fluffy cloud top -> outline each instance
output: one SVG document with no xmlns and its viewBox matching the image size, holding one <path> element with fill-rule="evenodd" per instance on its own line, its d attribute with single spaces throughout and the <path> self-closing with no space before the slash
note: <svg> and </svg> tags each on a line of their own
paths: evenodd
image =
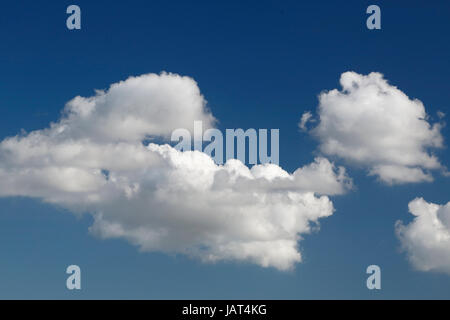
<svg viewBox="0 0 450 320">
<path fill-rule="evenodd" d="M 301 261 L 298 241 L 315 226 L 320 218 L 330 216 L 335 209 L 327 195 L 342 194 L 352 185 L 343 168 L 337 168 L 325 158 L 318 158 L 311 164 L 297 170 L 292 175 L 274 164 L 258 165 L 250 169 L 238 160 L 230 160 L 224 165 L 216 165 L 208 155 L 197 151 L 180 152 L 168 145 L 142 144 L 143 139 L 169 136 L 174 128 L 192 128 L 194 120 L 202 120 L 206 126 L 213 125 L 214 119 L 208 110 L 196 84 L 191 78 L 170 74 L 150 74 L 120 82 L 90 98 L 77 97 L 68 103 L 63 118 L 48 128 L 5 139 L 0 144 L 0 196 L 28 196 L 65 207 L 74 212 L 88 212 L 94 216 L 94 224 L 90 227 L 93 233 L 104 238 L 124 238 L 146 251 L 158 251 L 187 254 L 206 261 L 234 260 L 251 262 L 284 270 L 292 268 L 295 263 Z"/>
<path fill-rule="evenodd" d="M 124 81 L 112 84 L 107 92 L 97 91 L 95 96 L 87 98 L 78 96 L 67 103 L 65 110 L 66 117 L 56 124 L 57 128 L 51 128 L 58 131 L 59 136 L 63 133 L 63 137 L 78 138 L 87 137 L 91 140 L 104 142 L 109 141 L 132 141 L 141 140 L 149 136 L 159 136 L 168 137 L 174 129 L 181 128 L 192 130 L 194 121 L 198 120 L 203 122 L 204 128 L 212 127 L 214 123 L 214 118 L 206 108 L 206 103 L 195 81 L 191 78 L 172 74 L 163 73 L 159 74 L 149 74 L 138 77 L 131 77 Z"/>
<path fill-rule="evenodd" d="M 396 225 L 396 233 L 401 242 L 404 249 L 407 253 L 410 261 L 416 269 L 423 271 L 431 271 L 442 272 L 450 274 L 450 202 L 445 205 L 439 205 L 427 202 L 421 198 L 417 198 L 409 203 L 409 210 L 415 217 L 413 221 L 406 226 L 402 222 L 398 221 Z"/>
<path fill-rule="evenodd" d="M 416 99 L 411 99 L 399 89 L 389 84 L 380 73 L 371 73 L 367 75 L 361 75 L 354 72 L 346 72 L 341 75 L 340 82 L 342 91 L 336 89 L 320 94 L 318 110 L 319 124 L 310 131 L 320 142 L 320 150 L 324 155 L 337 156 L 351 163 L 367 168 L 370 174 L 378 177 L 382 181 L 389 184 L 420 182 L 433 180 L 430 170 L 443 168 L 436 156 L 429 153 L 429 148 L 440 148 L 443 144 L 443 139 L 440 133 L 441 126 L 438 122 L 430 125 L 423 103 Z M 299 126 L 304 129 L 311 115 L 307 113 L 302 116 Z"/>
</svg>

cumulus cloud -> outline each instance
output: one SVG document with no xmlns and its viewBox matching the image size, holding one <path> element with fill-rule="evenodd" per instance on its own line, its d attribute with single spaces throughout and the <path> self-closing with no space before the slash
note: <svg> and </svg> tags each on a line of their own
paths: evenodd
<svg viewBox="0 0 450 320">
<path fill-rule="evenodd" d="M 450 274 L 450 202 L 445 205 L 440 205 L 426 202 L 423 198 L 417 198 L 409 203 L 409 212 L 415 216 L 413 221 L 406 225 L 399 221 L 396 224 L 396 233 L 402 244 L 403 249 L 405 250 L 412 265 L 419 270 L 424 271 L 432 271 Z"/>
<path fill-rule="evenodd" d="M 416 99 L 411 99 L 395 86 L 389 84 L 380 73 L 371 73 L 367 75 L 363 75 L 353 72 L 346 72 L 341 75 L 340 82 L 342 90 L 335 89 L 330 91 L 324 92 L 319 95 L 319 105 L 317 109 L 319 124 L 310 131 L 320 142 L 319 148 L 323 155 L 340 157 L 350 163 L 367 168 L 370 175 L 376 176 L 385 183 L 392 184 L 432 181 L 433 177 L 430 171 L 434 169 L 444 169 L 436 156 L 430 153 L 430 149 L 443 147 L 443 139 L 440 132 L 442 124 L 438 123 L 430 124 L 423 103 Z M 311 116 L 306 112 L 299 123 L 300 127 L 304 127 Z"/>
<path fill-rule="evenodd" d="M 319 157 L 312 163 L 296 170 L 292 175 L 275 164 L 259 165 L 249 168 L 239 161 L 231 159 L 225 165 L 217 165 L 207 154 L 197 151 L 178 151 L 166 144 L 142 143 L 154 139 L 168 137 L 174 128 L 192 128 L 195 120 L 202 120 L 205 126 L 214 126 L 214 120 L 194 79 L 163 73 L 130 78 L 88 98 L 78 97 L 68 102 L 61 119 L 47 128 L 4 139 L 0 144 L 0 196 L 22 196 L 38 198 L 46 202 L 62 206 L 76 213 L 87 212 L 95 218 L 90 231 L 103 238 L 123 238 L 138 246 L 142 251 L 157 251 L 186 254 L 210 262 L 225 260 L 252 262 L 262 266 L 286 270 L 302 260 L 298 242 L 306 234 L 318 228 L 318 219 L 333 215 L 334 207 L 328 196 L 345 193 L 352 185 L 343 167 L 336 167 L 326 159 Z"/>
<path fill-rule="evenodd" d="M 68 102 L 65 109 L 66 117 L 60 121 L 57 125 L 64 135 L 73 138 L 79 138 L 88 137 L 92 140 L 103 142 L 108 141 L 134 141 L 142 139 L 148 136 L 159 136 L 168 137 L 174 129 L 183 128 L 193 131 L 193 124 L 195 120 L 202 121 L 205 128 L 214 126 L 214 118 L 206 108 L 206 102 L 196 83 L 192 78 L 171 74 L 162 73 L 161 75 L 149 74 L 138 77 L 131 77 L 126 80 L 111 85 L 107 93 L 98 89 L 95 96 L 87 98 L 77 97 Z"/>
</svg>

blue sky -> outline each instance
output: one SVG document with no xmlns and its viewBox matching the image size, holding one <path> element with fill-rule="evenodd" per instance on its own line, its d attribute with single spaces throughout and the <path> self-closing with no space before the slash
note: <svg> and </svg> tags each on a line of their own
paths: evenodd
<svg viewBox="0 0 450 320">
<path fill-rule="evenodd" d="M 165 71 L 194 77 L 214 116 L 220 120 L 217 128 L 280 128 L 280 166 L 290 172 L 311 162 L 317 153 L 318 142 L 298 129 L 298 122 L 305 111 L 317 109 L 319 92 L 339 88 L 339 76 L 347 70 L 363 74 L 377 71 L 410 97 L 421 99 L 429 115 L 436 117 L 437 110 L 449 114 L 450 44 L 448 40 L 450 4 L 446 1 L 427 3 L 420 1 L 310 1 L 197 1 L 193 3 L 178 1 L 79 1 L 82 12 L 82 30 L 70 32 L 65 26 L 67 1 L 22 1 L 3 3 L 0 12 L 0 69 L 2 73 L 0 88 L 0 138 L 15 136 L 22 128 L 28 132 L 47 127 L 49 123 L 57 121 L 66 102 L 76 96 L 92 96 L 95 89 L 103 89 L 130 76 Z M 227 299 L 309 299 L 450 298 L 450 275 L 415 270 L 401 251 L 393 228 L 397 219 L 409 223 L 413 217 L 408 211 L 408 203 L 418 196 L 439 205 L 449 202 L 450 179 L 434 173 L 434 182 L 388 186 L 367 175 L 367 170 L 330 157 L 345 168 L 357 188 L 346 194 L 330 197 L 337 212 L 320 221 L 320 231 L 305 236 L 300 243 L 303 259 L 292 271 L 285 272 L 248 263 L 222 262 L 207 264 L 179 255 L 169 255 L 158 252 L 140 252 L 136 247 L 121 239 L 102 240 L 87 231 L 93 220 L 90 215 L 76 216 L 64 208 L 43 203 L 38 199 L 15 197 L 0 197 L 0 298 L 46 298 Z M 65 267 L 75 263 L 82 268 L 82 291 L 67 291 Z M 382 291 L 369 291 L 366 287 L 366 266 L 378 264 L 382 270 Z M 382 14 L 382 29 L 374 31 L 366 29 L 366 7 L 371 4 L 379 4 Z M 436 152 L 442 164 L 450 166 L 450 152 L 444 148 Z M 447 146 L 450 133 L 447 126 L 440 130 Z"/>
</svg>

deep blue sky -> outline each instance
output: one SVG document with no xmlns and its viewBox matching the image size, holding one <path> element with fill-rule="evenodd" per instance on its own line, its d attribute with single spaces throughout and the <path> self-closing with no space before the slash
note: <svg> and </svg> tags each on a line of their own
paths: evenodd
<svg viewBox="0 0 450 320">
<path fill-rule="evenodd" d="M 58 118 L 65 103 L 76 95 L 91 96 L 94 89 L 102 89 L 131 75 L 165 71 L 191 76 L 197 81 L 214 115 L 220 120 L 219 128 L 280 128 L 280 165 L 288 171 L 312 161 L 317 143 L 310 137 L 298 131 L 297 124 L 303 111 L 316 109 L 318 95 L 322 90 L 337 88 L 340 73 L 350 70 L 363 74 L 376 70 L 411 97 L 420 99 L 433 117 L 438 109 L 450 114 L 450 40 L 450 1 L 262 1 L 77 1 L 2 1 L 0 12 L 0 138 L 17 134 L 22 128 L 28 131 L 43 128 Z M 434 183 L 389 187 L 381 184 L 361 170 L 349 170 L 358 189 L 345 196 L 332 197 L 337 213 L 321 222 L 321 231 L 305 237 L 301 244 L 304 262 L 297 265 L 295 271 L 286 273 L 253 265 L 234 263 L 203 264 L 182 256 L 169 256 L 158 253 L 142 253 L 124 240 L 100 240 L 88 234 L 91 217 L 77 218 L 69 212 L 29 199 L 0 199 L 0 298 L 264 298 L 270 299 L 351 298 L 450 298 L 450 276 L 414 271 L 399 249 L 399 243 L 394 233 L 394 222 L 399 219 L 409 222 L 412 217 L 407 211 L 408 202 L 420 195 L 428 201 L 443 204 L 450 201 L 450 180 L 437 175 Z M 77 292 L 67 291 L 65 269 L 70 263 L 81 266 L 83 290 Z M 378 292 L 367 291 L 365 270 L 369 264 L 378 264 L 382 269 L 382 290 Z M 71 4 L 80 5 L 82 12 L 82 31 L 68 31 L 65 25 L 66 7 Z M 382 30 L 371 31 L 366 28 L 366 7 L 378 3 L 382 12 Z M 446 149 L 438 153 L 443 164 L 450 166 L 450 152 Z M 448 145 L 450 132 L 447 126 L 442 132 Z"/>
</svg>

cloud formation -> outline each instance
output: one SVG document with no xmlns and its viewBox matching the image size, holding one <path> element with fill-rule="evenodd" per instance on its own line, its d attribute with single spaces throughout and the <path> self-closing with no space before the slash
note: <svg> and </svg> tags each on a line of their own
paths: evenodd
<svg viewBox="0 0 450 320">
<path fill-rule="evenodd" d="M 368 169 L 370 175 L 376 176 L 383 182 L 387 184 L 397 184 L 432 181 L 433 177 L 430 171 L 436 169 L 444 169 L 436 156 L 430 153 L 430 149 L 443 147 L 443 139 L 440 132 L 442 124 L 438 123 L 430 124 L 423 103 L 416 99 L 411 99 L 404 93 L 396 87 L 389 84 L 380 73 L 371 73 L 367 75 L 363 75 L 353 72 L 345 72 L 340 76 L 341 91 L 336 89 L 319 94 L 318 117 L 318 125 L 309 131 L 321 142 L 319 148 L 322 154 L 329 156 L 337 156 L 351 163 Z M 307 122 L 312 120 L 311 114 L 308 112 L 303 115 L 299 124 L 300 128 L 306 128 Z"/>
<path fill-rule="evenodd" d="M 400 220 L 396 224 L 396 233 L 401 242 L 403 249 L 405 250 L 412 265 L 419 270 L 424 271 L 432 271 L 450 274 L 450 202 L 445 205 L 440 205 L 426 202 L 423 198 L 417 198 L 409 203 L 409 210 L 415 217 L 411 223 L 404 225 Z"/>
<path fill-rule="evenodd" d="M 168 137 L 174 128 L 192 128 L 195 120 L 202 120 L 205 126 L 214 126 L 214 120 L 194 79 L 164 73 L 133 77 L 112 85 L 107 91 L 97 91 L 95 96 L 87 98 L 77 97 L 67 103 L 63 117 L 48 128 L 4 139 L 0 144 L 0 196 L 24 196 L 38 198 L 46 202 L 62 206 L 74 212 L 89 212 L 95 219 L 90 231 L 103 238 L 123 238 L 138 246 L 142 250 L 185 254 L 210 262 L 228 260 L 252 262 L 262 266 L 287 270 L 302 259 L 297 242 L 318 226 L 318 219 L 333 215 L 334 207 L 328 196 L 345 193 L 352 185 L 343 167 L 337 168 L 325 158 L 319 158 L 291 174 L 274 164 L 257 165 L 250 169 L 238 160 L 230 160 L 224 165 L 218 165 L 207 155 L 198 151 L 179 152 L 167 144 L 143 144 L 144 140 Z"/>
</svg>

